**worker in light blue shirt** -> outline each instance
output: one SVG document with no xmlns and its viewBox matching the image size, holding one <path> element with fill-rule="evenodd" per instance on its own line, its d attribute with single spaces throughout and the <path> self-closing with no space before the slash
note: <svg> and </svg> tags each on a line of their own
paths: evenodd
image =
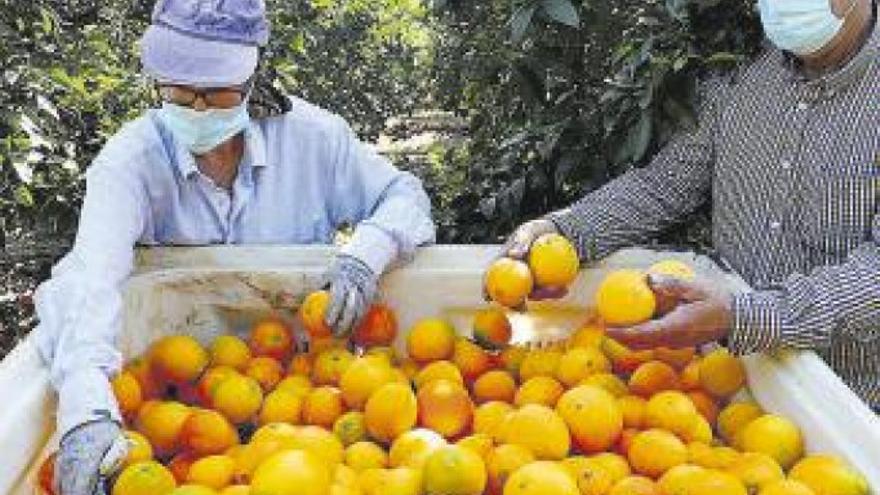
<svg viewBox="0 0 880 495">
<path fill-rule="evenodd" d="M 398 170 L 359 141 L 343 119 L 296 98 L 284 99 L 270 115 L 252 118 L 247 111 L 257 89 L 252 81 L 258 62 L 258 47 L 268 40 L 268 27 L 262 0 L 199 2 L 188 0 L 159 0 L 141 44 L 143 68 L 156 81 L 162 108 L 148 111 L 111 138 L 87 172 L 87 190 L 74 247 L 54 268 L 51 279 L 39 288 L 36 301 L 40 324 L 36 333 L 39 348 L 50 368 L 52 381 L 59 393 L 58 427 L 62 437 L 56 477 L 63 495 L 103 494 L 102 479 L 113 471 L 127 448 L 120 431 L 121 418 L 108 381 L 121 367 L 121 357 L 114 344 L 122 323 L 122 287 L 133 268 L 134 245 L 242 243 L 283 244 L 331 243 L 339 225 L 356 225 L 351 241 L 341 249 L 328 275 L 331 302 L 326 320 L 338 335 L 345 335 L 361 317 L 374 296 L 379 276 L 396 261 L 408 259 L 419 245 L 433 242 L 436 231 L 431 219 L 429 200 L 416 177 Z"/>
</svg>

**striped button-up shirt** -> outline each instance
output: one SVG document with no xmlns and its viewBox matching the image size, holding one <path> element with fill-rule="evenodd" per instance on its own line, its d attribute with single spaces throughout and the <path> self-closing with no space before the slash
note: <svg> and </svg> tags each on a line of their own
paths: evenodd
<svg viewBox="0 0 880 495">
<path fill-rule="evenodd" d="M 740 354 L 784 348 L 816 349 L 865 402 L 880 408 L 880 30 L 876 23 L 864 46 L 843 68 L 822 77 L 806 78 L 790 56 L 771 48 L 730 80 L 705 83 L 697 129 L 679 135 L 644 168 L 630 171 L 568 208 L 549 216 L 568 237 L 575 240 L 584 259 L 594 259 L 622 246 L 636 244 L 668 227 L 711 198 L 714 248 L 756 291 L 735 296 L 729 346 Z"/>
</svg>

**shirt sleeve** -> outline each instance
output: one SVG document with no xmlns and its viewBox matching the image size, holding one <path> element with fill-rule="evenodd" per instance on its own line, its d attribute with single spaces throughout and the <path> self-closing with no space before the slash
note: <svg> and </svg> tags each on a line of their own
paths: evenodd
<svg viewBox="0 0 880 495">
<path fill-rule="evenodd" d="M 648 166 L 628 172 L 586 196 L 571 206 L 548 215 L 560 231 L 576 245 L 582 260 L 593 261 L 606 255 L 617 249 L 634 244 L 667 228 L 708 200 L 713 176 L 718 107 L 728 86 L 720 79 L 713 79 L 701 85 L 701 96 L 696 129 L 680 132 L 654 158 Z"/>
<path fill-rule="evenodd" d="M 108 167 L 99 160 L 88 170 L 86 193 L 73 249 L 53 271 L 53 276 L 37 294 L 37 312 L 40 322 L 37 342 L 49 365 L 51 379 L 59 394 L 58 429 L 63 434 L 83 423 L 102 418 L 121 419 L 108 379 L 120 370 L 122 362 L 121 356 L 115 345 L 122 323 L 122 286 L 132 272 L 135 245 L 144 224 L 146 206 L 141 189 L 135 180 L 122 169 Z"/>
<path fill-rule="evenodd" d="M 399 170 L 369 147 L 360 141 L 348 125 L 340 118 L 335 138 L 335 160 L 333 192 L 331 209 L 337 225 L 348 223 L 356 225 L 352 239 L 342 249 L 342 253 L 358 258 L 379 275 L 393 262 L 410 260 L 418 246 L 435 242 L 435 226 L 432 220 L 430 201 L 419 179 L 407 172 Z"/>
<path fill-rule="evenodd" d="M 844 329 L 869 332 L 880 320 L 880 213 L 874 217 L 871 238 L 851 252 L 844 264 L 817 267 L 808 275 L 793 274 L 779 289 L 738 294 L 733 299 L 733 324 L 728 338 L 731 350 L 739 354 L 747 354 L 781 348 L 810 349 L 819 350 L 829 348 L 836 333 Z"/>
</svg>

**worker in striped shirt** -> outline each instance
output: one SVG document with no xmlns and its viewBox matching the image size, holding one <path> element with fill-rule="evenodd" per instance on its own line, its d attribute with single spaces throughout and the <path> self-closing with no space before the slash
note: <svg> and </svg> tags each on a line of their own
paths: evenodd
<svg viewBox="0 0 880 495">
<path fill-rule="evenodd" d="M 668 315 L 632 328 L 608 329 L 611 336 L 635 348 L 694 345 L 725 339 L 734 353 L 745 354 L 787 348 L 816 350 L 862 399 L 876 409 L 880 406 L 880 31 L 877 2 L 870 0 L 759 0 L 761 21 L 772 45 L 732 80 L 704 83 L 697 129 L 677 135 L 646 167 L 626 173 L 567 208 L 521 225 L 508 240 L 507 255 L 524 257 L 536 236 L 557 231 L 575 243 L 583 260 L 592 261 L 624 246 L 637 244 L 675 224 L 707 201 L 712 201 L 714 247 L 718 254 L 756 290 L 735 295 L 705 283 L 654 278 L 650 281 L 655 292 L 677 297 L 681 304 Z"/>
</svg>

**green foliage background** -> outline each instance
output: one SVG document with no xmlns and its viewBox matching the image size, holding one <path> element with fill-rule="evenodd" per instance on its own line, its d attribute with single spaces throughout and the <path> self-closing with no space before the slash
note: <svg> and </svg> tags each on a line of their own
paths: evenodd
<svg viewBox="0 0 880 495">
<path fill-rule="evenodd" d="M 271 0 L 267 1 L 274 32 L 264 60 L 278 74 L 278 87 L 344 115 L 364 138 L 372 141 L 382 130 L 387 119 L 421 109 L 452 111 L 468 123 L 464 138 L 432 147 L 427 159 L 399 163 L 420 175 L 433 199 L 442 242 L 497 242 L 519 222 L 565 205 L 631 167 L 642 165 L 676 130 L 692 124 L 696 79 L 709 71 L 730 69 L 756 51 L 761 39 L 750 0 Z M 153 0 L 0 0 L 0 237 L 4 295 L 0 295 L 0 323 L 6 322 L 7 332 L 23 333 L 31 323 L 29 293 L 72 240 L 82 195 L 84 172 L 109 135 L 155 102 L 150 82 L 138 73 L 137 40 L 147 24 Z M 676 241 L 702 242 L 706 219 L 691 221 L 674 234 Z M 6 249 L 14 242 L 30 246 L 23 257 L 11 257 Z"/>
</svg>

